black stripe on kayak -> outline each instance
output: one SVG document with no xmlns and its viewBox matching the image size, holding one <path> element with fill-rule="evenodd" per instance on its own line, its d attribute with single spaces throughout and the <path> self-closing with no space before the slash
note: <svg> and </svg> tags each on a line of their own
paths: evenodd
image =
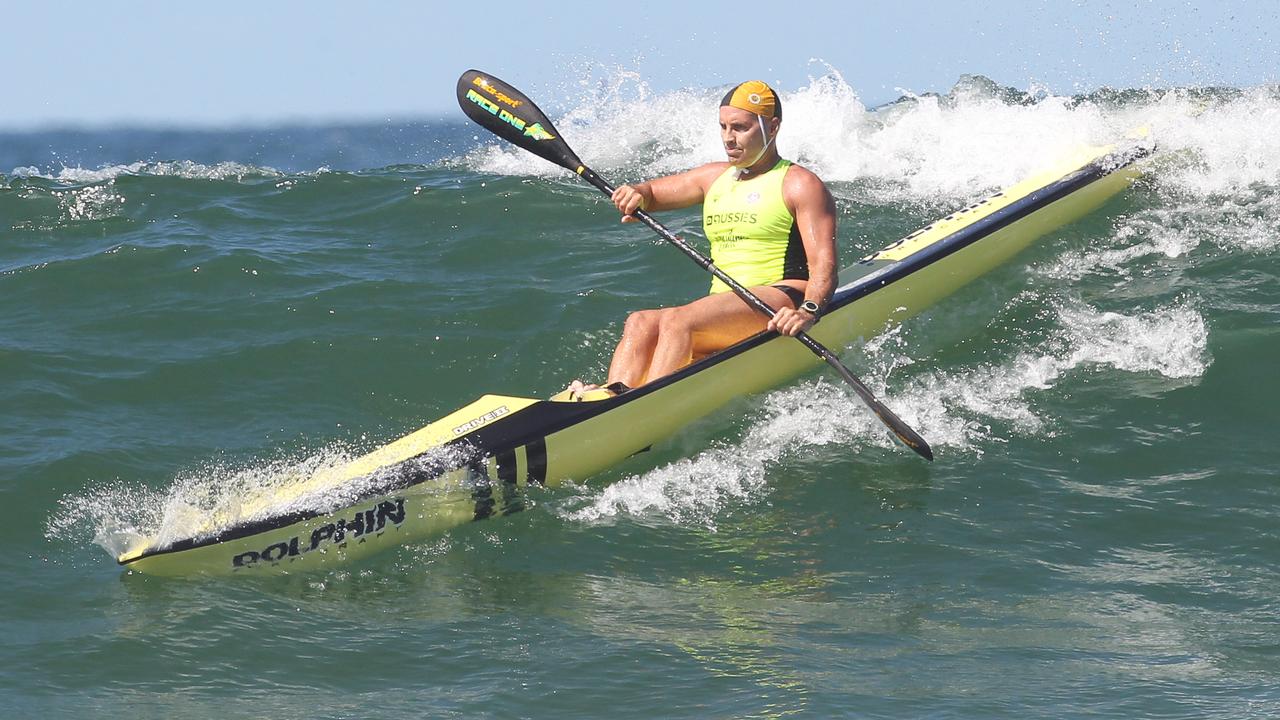
<svg viewBox="0 0 1280 720">
<path fill-rule="evenodd" d="M 518 476 L 517 467 L 517 452 L 513 449 L 499 453 L 495 456 L 496 466 L 496 473 L 501 486 L 502 504 L 501 510 L 504 515 L 522 509 L 517 506 L 518 496 L 517 480 Z"/>
<path fill-rule="evenodd" d="M 545 486 L 547 470 L 547 459 L 545 438 L 539 438 L 526 445 L 528 482 Z"/>
<path fill-rule="evenodd" d="M 505 485 L 515 486 L 517 481 L 517 458 L 515 450 L 513 449 L 495 454 L 497 474 L 500 481 Z"/>
<path fill-rule="evenodd" d="M 493 497 L 493 484 L 487 472 L 487 463 L 483 458 L 473 462 L 470 467 L 473 485 L 472 498 L 475 503 L 474 520 L 480 520 L 490 517 L 494 512 L 495 501 Z"/>
</svg>

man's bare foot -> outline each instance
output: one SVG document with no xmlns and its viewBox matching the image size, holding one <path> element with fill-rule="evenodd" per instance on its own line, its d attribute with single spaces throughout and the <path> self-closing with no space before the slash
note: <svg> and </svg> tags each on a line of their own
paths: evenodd
<svg viewBox="0 0 1280 720">
<path fill-rule="evenodd" d="M 579 379 L 574 379 L 566 389 L 570 394 L 570 398 L 574 401 L 582 401 L 585 393 L 592 390 L 596 390 L 600 389 L 600 385 L 593 383 L 585 383 Z"/>
<path fill-rule="evenodd" d="M 593 391 L 604 391 L 609 396 L 616 396 L 628 392 L 633 389 L 618 380 L 603 386 L 593 383 L 587 383 L 575 378 L 561 394 L 568 393 L 569 401 L 584 401 L 586 393 Z"/>
</svg>

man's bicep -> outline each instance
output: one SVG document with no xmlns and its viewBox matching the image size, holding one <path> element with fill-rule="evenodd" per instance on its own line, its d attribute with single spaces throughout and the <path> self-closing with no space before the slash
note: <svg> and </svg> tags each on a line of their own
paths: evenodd
<svg viewBox="0 0 1280 720">
<path fill-rule="evenodd" d="M 707 180 L 708 170 L 705 166 L 685 172 L 652 180 L 649 184 L 656 205 L 655 210 L 667 210 L 687 207 L 702 202 L 705 197 L 706 188 L 709 184 Z"/>
</svg>

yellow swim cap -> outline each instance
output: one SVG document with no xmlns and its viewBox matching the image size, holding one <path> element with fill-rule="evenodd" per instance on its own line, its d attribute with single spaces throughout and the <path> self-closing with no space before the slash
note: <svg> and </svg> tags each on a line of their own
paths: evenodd
<svg viewBox="0 0 1280 720">
<path fill-rule="evenodd" d="M 782 114 L 780 99 L 770 86 L 761 81 L 751 80 L 742 83 L 730 90 L 722 99 L 721 106 L 730 106 L 745 110 L 763 117 L 774 117 L 781 119 Z"/>
</svg>

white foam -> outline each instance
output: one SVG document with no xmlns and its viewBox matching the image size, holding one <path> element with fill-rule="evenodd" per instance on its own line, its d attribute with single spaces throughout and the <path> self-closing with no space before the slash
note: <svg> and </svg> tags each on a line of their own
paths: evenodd
<svg viewBox="0 0 1280 720">
<path fill-rule="evenodd" d="M 1280 244 L 1280 194 L 1269 188 L 1251 187 L 1239 189 L 1234 196 L 1183 197 L 1181 192 L 1169 194 L 1160 205 L 1141 209 L 1118 219 L 1116 232 L 1090 247 L 1069 251 L 1033 271 L 1047 277 L 1072 281 L 1097 273 L 1112 273 L 1124 278 L 1158 271 L 1149 258 L 1183 258 L 1198 253 L 1215 252 L 1260 254 L 1276 251 Z"/>
<path fill-rule="evenodd" d="M 307 511 L 330 512 L 358 502 L 388 481 L 385 472 L 350 479 L 338 471 L 354 458 L 349 449 L 336 445 L 303 457 L 234 465 L 214 462 L 177 476 L 166 489 L 153 489 L 125 481 L 110 482 L 64 497 L 47 524 L 47 537 L 70 541 L 91 540 L 114 557 L 144 541 L 152 540 L 160 547 L 179 540 L 210 535 L 238 524 Z M 464 449 L 456 448 L 423 455 L 410 462 L 426 464 L 461 459 Z M 331 472 L 335 481 L 327 480 Z"/>
<path fill-rule="evenodd" d="M 37 177 L 66 183 L 83 184 L 106 183 L 125 175 L 167 177 L 203 180 L 232 180 L 241 181 L 248 178 L 280 177 L 284 174 L 272 168 L 232 162 L 224 162 L 208 165 L 187 160 L 182 161 L 140 162 L 107 166 L 95 169 L 65 167 L 54 173 L 43 173 L 33 167 L 14 169 L 14 175 L 22 177 Z"/>
<path fill-rule="evenodd" d="M 1207 100 L 1184 93 L 1170 93 L 1148 109 L 1158 120 L 1158 138 L 1162 151 L 1180 159 L 1161 169 L 1158 176 L 1162 185 L 1183 191 L 1189 197 L 1224 195 L 1233 196 L 1262 186 L 1275 190 L 1280 184 L 1280 145 L 1275 138 L 1275 128 L 1280 126 L 1280 87 L 1272 86 L 1247 89 L 1230 100 Z"/>
<path fill-rule="evenodd" d="M 280 460 L 237 467 L 215 462 L 179 475 L 166 489 L 151 489 L 131 482 L 119 481 L 105 484 L 62 498 L 59 510 L 48 522 L 48 536 L 66 539 L 86 535 L 114 557 L 143 539 L 155 538 L 162 544 L 213 532 L 252 518 L 245 516 L 242 510 L 286 486 L 324 470 L 336 467 L 349 459 L 345 451 L 334 447 L 302 459 Z M 275 508 L 281 514 L 298 509 L 297 505 Z M 210 525 L 210 518 L 219 518 L 217 523 Z"/>
<path fill-rule="evenodd" d="M 126 199 L 108 185 L 89 185 L 69 190 L 55 191 L 51 194 L 58 198 L 64 217 L 70 220 L 100 220 L 119 215 Z"/>
<path fill-rule="evenodd" d="M 1280 182 L 1280 143 L 1274 142 L 1274 128 L 1280 125 L 1280 92 L 1272 86 L 1212 94 L 1175 90 L 1081 97 L 1058 95 L 1046 87 L 1002 88 L 981 77 L 964 77 L 944 95 L 903 92 L 904 100 L 869 110 L 836 68 L 826 67 L 801 88 L 781 88 L 785 122 L 778 141 L 782 153 L 809 166 L 827 181 L 870 184 L 874 201 L 954 205 L 1026 177 L 1083 144 L 1108 144 L 1140 124 L 1151 126 L 1157 144 L 1173 160 L 1155 169 L 1163 187 L 1199 196 L 1216 193 L 1232 196 L 1258 184 L 1274 190 Z M 633 71 L 597 69 L 594 81 L 580 93 L 576 106 L 552 119 L 586 164 L 612 174 L 617 182 L 648 178 L 723 159 L 715 113 L 723 88 L 687 89 L 657 94 Z M 503 174 L 552 176 L 566 172 L 542 160 L 495 140 L 463 161 L 478 171 Z"/>
<path fill-rule="evenodd" d="M 1175 306 L 1129 316 L 1114 312 L 1105 312 L 1083 305 L 1060 308 L 1060 320 L 1072 351 L 1063 363 L 1069 368 L 1087 363 L 1106 365 L 1122 371 L 1141 373 L 1157 373 L 1167 378 L 1189 378 L 1201 376 L 1210 363 L 1207 354 L 1208 328 L 1201 314 L 1189 306 Z"/>
<path fill-rule="evenodd" d="M 113 557 L 117 557 L 140 538 L 146 537 L 160 526 L 165 495 L 162 491 L 131 483 L 115 482 L 64 496 L 46 524 L 47 539 L 75 543 L 92 542 L 103 548 Z"/>
<path fill-rule="evenodd" d="M 1033 408 L 1034 393 L 1054 387 L 1074 371 L 1093 365 L 1121 372 L 1155 374 L 1174 381 L 1200 376 L 1208 368 L 1208 328 L 1199 312 L 1184 304 L 1128 315 L 1100 310 L 1078 302 L 1061 302 L 1056 305 L 1057 324 L 1050 336 L 1037 346 L 1021 350 L 1012 357 L 957 371 L 933 371 L 913 378 L 889 404 L 904 417 L 918 418 L 917 428 L 931 443 L 980 454 L 984 443 L 1005 439 L 992 429 L 1000 425 L 1017 434 L 1031 436 L 1045 431 L 1046 424 Z"/>
<path fill-rule="evenodd" d="M 715 518 L 730 500 L 742 500 L 758 494 L 765 486 L 765 460 L 770 456 L 766 448 L 735 447 L 704 452 L 692 458 L 681 460 L 639 476 L 633 476 L 612 484 L 596 494 L 589 493 L 581 498 L 584 506 L 564 511 L 562 516 L 574 521 L 593 523 L 620 515 L 637 516 L 659 516 L 681 525 L 699 525 L 715 530 Z"/>
</svg>

